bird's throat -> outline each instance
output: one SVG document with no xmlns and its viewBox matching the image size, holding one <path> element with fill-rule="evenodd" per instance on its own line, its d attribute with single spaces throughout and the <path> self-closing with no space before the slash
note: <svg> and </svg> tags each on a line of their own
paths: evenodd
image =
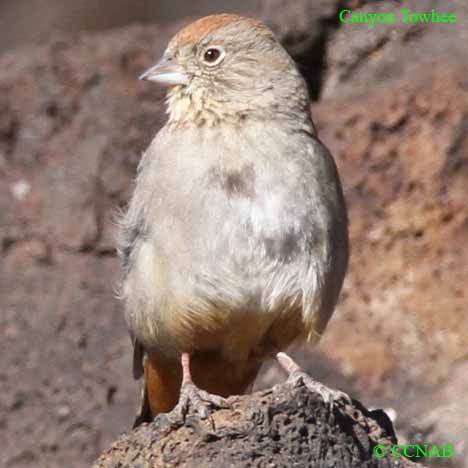
<svg viewBox="0 0 468 468">
<path fill-rule="evenodd" d="M 179 127 L 185 126 L 208 127 L 213 127 L 221 123 L 229 123 L 233 124 L 242 122 L 251 111 L 248 106 L 241 103 L 221 102 L 215 99 L 206 92 L 201 90 L 190 92 L 183 86 L 176 86 L 170 90 L 167 96 L 167 109 L 169 116 L 169 125 Z"/>
</svg>

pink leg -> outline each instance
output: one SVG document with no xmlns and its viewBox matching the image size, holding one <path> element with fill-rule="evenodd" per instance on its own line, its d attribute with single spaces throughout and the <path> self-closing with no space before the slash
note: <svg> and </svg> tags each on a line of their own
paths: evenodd
<svg viewBox="0 0 468 468">
<path fill-rule="evenodd" d="M 198 388 L 193 382 L 190 370 L 190 355 L 187 353 L 182 353 L 181 359 L 182 369 L 182 382 L 179 401 L 173 411 L 177 413 L 184 420 L 191 404 L 201 419 L 207 419 L 209 415 L 207 406 L 211 406 L 215 408 L 229 408 L 229 405 L 225 399 L 217 395 L 211 394 Z"/>
</svg>

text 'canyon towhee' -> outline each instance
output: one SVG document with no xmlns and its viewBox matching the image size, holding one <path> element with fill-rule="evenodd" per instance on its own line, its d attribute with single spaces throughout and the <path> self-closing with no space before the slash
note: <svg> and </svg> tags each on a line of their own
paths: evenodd
<svg viewBox="0 0 468 468">
<path fill-rule="evenodd" d="M 144 394 L 139 422 L 151 419 L 157 414 L 177 407 L 183 414 L 190 403 L 206 416 L 206 408 L 201 401 L 220 405 L 227 396 L 244 392 L 254 380 L 263 361 L 273 355 L 292 375 L 304 377 L 297 365 L 282 351 L 292 343 L 317 340 L 323 332 L 338 300 L 348 261 L 347 215 L 339 177 L 331 155 L 317 138 L 311 118 L 306 85 L 294 62 L 267 27 L 254 20 L 232 15 L 216 15 L 200 19 L 179 32 L 170 42 L 161 61 L 140 77 L 167 86 L 168 122 L 158 133 L 140 161 L 136 186 L 129 207 L 121 221 L 120 254 L 123 266 L 121 293 L 134 345 L 134 377 L 144 376 Z"/>
</svg>

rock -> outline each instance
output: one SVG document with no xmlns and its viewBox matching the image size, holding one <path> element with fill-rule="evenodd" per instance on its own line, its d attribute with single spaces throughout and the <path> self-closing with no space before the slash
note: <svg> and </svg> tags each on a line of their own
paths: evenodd
<svg viewBox="0 0 468 468">
<path fill-rule="evenodd" d="M 391 405 L 400 414 L 406 414 L 409 401 L 418 400 L 421 412 L 432 410 L 433 401 L 426 388 L 444 387 L 455 408 L 444 420 L 434 421 L 433 433 L 446 435 L 440 442 L 455 443 L 459 435 L 451 430 L 464 421 L 463 402 L 452 388 L 451 371 L 466 355 L 468 332 L 463 325 L 466 311 L 467 252 L 468 218 L 465 189 L 468 185 L 467 88 L 466 64 L 453 64 L 448 60 L 435 65 L 418 68 L 418 73 L 387 84 L 385 95 L 378 88 L 362 96 L 338 97 L 322 102 L 313 109 L 320 135 L 337 159 L 345 185 L 350 210 L 352 255 L 341 303 L 324 339 L 322 351 L 332 358 L 344 375 L 356 382 L 355 389 L 360 396 L 371 393 L 378 396 L 378 405 Z"/>
<path fill-rule="evenodd" d="M 397 19 L 395 23 L 378 23 L 371 27 L 366 24 L 358 23 L 341 24 L 340 27 L 327 45 L 326 74 L 322 91 L 322 97 L 343 96 L 357 93 L 362 94 L 382 83 L 399 78 L 406 73 L 419 76 L 418 68 L 423 64 L 428 65 L 437 63 L 441 59 L 447 59 L 456 62 L 466 63 L 465 45 L 468 40 L 468 4 L 449 0 L 442 3 L 432 0 L 410 0 L 403 3 L 388 0 L 376 2 L 369 2 L 360 9 L 356 9 L 354 13 L 393 13 Z M 441 13 L 455 13 L 457 19 L 455 24 L 441 23 L 428 24 L 416 23 L 402 23 L 400 10 L 404 9 L 420 13 L 431 12 L 432 8 Z"/>
<path fill-rule="evenodd" d="M 2 392 L 0 399 L 1 433 L 5 466 L 61 466 L 88 466 L 98 452 L 132 421 L 138 392 L 130 373 L 131 347 L 120 306 L 115 298 L 118 270 L 114 241 L 116 213 L 126 203 L 139 157 L 164 118 L 163 95 L 156 87 L 148 87 L 135 78 L 157 58 L 173 30 L 153 27 L 129 27 L 117 32 L 88 37 L 84 35 L 57 40 L 46 46 L 7 55 L 0 59 L 0 149 L 2 156 L 0 171 L 1 320 Z M 19 391 L 28 397 L 13 407 L 6 402 Z M 107 389 L 117 387 L 109 401 Z M 66 415 L 60 408 L 68 408 Z"/>
<path fill-rule="evenodd" d="M 327 42 L 329 35 L 337 26 L 340 1 L 321 0 L 317 1 L 299 0 L 292 2 L 285 0 L 260 0 L 258 6 L 258 13 L 263 21 L 270 26 L 289 52 L 295 59 L 299 65 L 302 73 L 307 80 L 312 99 L 317 99 L 320 93 L 323 77 L 325 53 Z"/>
<path fill-rule="evenodd" d="M 431 389 L 427 389 L 428 396 L 423 399 L 417 396 L 407 407 L 409 411 L 401 410 L 396 422 L 397 429 L 400 434 L 404 435 L 405 441 L 408 440 L 432 444 L 450 443 L 453 447 L 453 456 L 451 460 L 454 466 L 466 467 L 468 458 L 468 426 L 466 422 L 468 418 L 468 394 L 466 390 L 468 386 L 468 362 L 462 362 L 452 366 L 448 373 L 448 379 L 442 384 Z M 428 401 L 432 402 L 430 407 Z"/>
<path fill-rule="evenodd" d="M 464 247 L 468 233 L 468 216 L 465 200 L 468 177 L 468 140 L 466 136 L 467 80 L 464 65 L 441 65 L 420 69 L 420 75 L 409 82 L 405 78 L 395 83 L 384 96 L 378 90 L 368 93 L 365 100 L 359 97 L 337 98 L 321 103 L 313 109 L 319 133 L 337 158 L 345 184 L 346 194 L 350 209 L 352 257 L 341 306 L 330 327 L 324 343 L 325 349 L 339 358 L 349 374 L 358 369 L 361 376 L 364 369 L 369 379 L 365 385 L 390 396 L 395 393 L 397 383 L 434 384 L 447 377 L 450 367 L 465 355 L 468 344 L 468 332 L 460 325 L 463 320 L 466 297 L 462 286 L 468 254 Z"/>
<path fill-rule="evenodd" d="M 21 45 L 49 41 L 58 31 L 75 33 L 81 31 L 97 31 L 120 27 L 130 24 L 150 24 L 154 23 L 165 24 L 176 20 L 181 17 L 201 16 L 223 10 L 229 12 L 247 12 L 252 10 L 252 0 L 225 0 L 220 4 L 211 0 L 198 0 L 194 2 L 189 2 L 182 0 L 161 0 L 154 2 L 127 0 L 102 0 L 98 2 L 91 0 L 82 0 L 78 2 L 71 0 L 49 0 L 45 9 L 42 0 L 3 0 L 0 5 L 0 17 L 2 21 L 2 41 L 0 45 L 0 54 L 10 49 L 16 48 Z M 34 14 L 40 10 L 42 15 Z"/>
<path fill-rule="evenodd" d="M 352 406 L 336 401 L 333 407 L 323 401 L 319 394 L 311 393 L 303 384 L 295 388 L 285 384 L 248 397 L 236 397 L 229 399 L 232 408 L 211 412 L 211 420 L 203 421 L 189 413 L 185 424 L 171 422 L 174 415 L 159 415 L 152 424 L 144 424 L 128 434 L 124 435 L 98 458 L 93 468 L 132 467 L 150 468 L 155 467 L 189 467 L 200 466 L 206 468 L 231 467 L 298 466 L 332 466 L 338 468 L 373 468 L 412 467 L 412 463 L 392 459 L 390 452 L 396 441 L 389 419 L 382 411 L 369 412 L 357 401 Z M 386 458 L 376 458 L 375 453 L 388 452 Z"/>
</svg>

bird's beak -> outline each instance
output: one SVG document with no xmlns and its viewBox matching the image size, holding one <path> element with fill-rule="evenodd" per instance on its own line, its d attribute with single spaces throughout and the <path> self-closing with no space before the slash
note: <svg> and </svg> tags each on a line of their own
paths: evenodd
<svg viewBox="0 0 468 468">
<path fill-rule="evenodd" d="M 173 58 L 162 58 L 158 63 L 143 73 L 139 78 L 141 80 L 146 80 L 158 83 L 164 86 L 184 85 L 188 83 L 188 78 L 182 66 Z"/>
</svg>

